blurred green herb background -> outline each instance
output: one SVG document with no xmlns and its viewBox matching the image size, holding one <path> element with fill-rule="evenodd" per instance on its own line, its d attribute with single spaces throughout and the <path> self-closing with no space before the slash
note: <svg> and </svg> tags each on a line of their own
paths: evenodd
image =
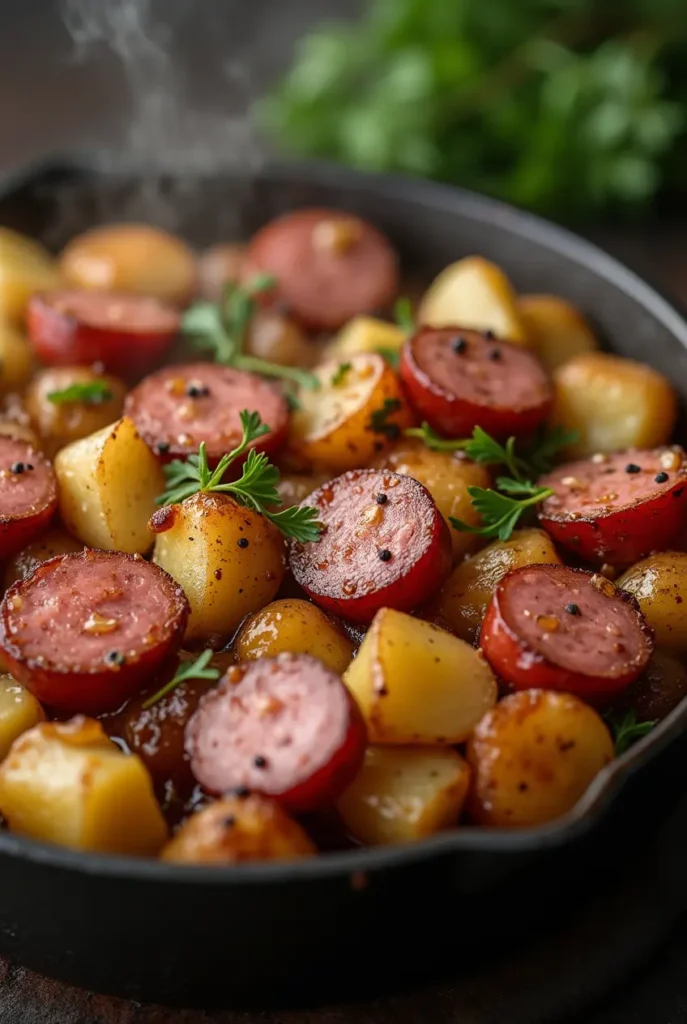
<svg viewBox="0 0 687 1024">
<path fill-rule="evenodd" d="M 649 209 L 658 195 L 687 197 L 687 0 L 372 0 L 360 22 L 323 25 L 301 40 L 290 72 L 259 108 L 260 121 L 282 149 L 295 155 L 328 159 L 369 170 L 393 171 L 433 178 L 473 188 L 567 221 L 604 213 L 638 214 Z"/>
</svg>

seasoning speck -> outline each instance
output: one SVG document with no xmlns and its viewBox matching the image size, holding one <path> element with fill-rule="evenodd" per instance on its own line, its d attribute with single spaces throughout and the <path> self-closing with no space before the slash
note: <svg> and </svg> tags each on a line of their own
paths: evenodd
<svg viewBox="0 0 687 1024">
<path fill-rule="evenodd" d="M 641 467 L 633 463 L 628 463 L 625 468 L 625 472 L 629 474 L 635 474 L 641 472 Z"/>
<path fill-rule="evenodd" d="M 240 537 L 237 542 L 237 543 L 239 547 L 244 549 L 248 547 L 249 545 L 249 541 L 248 539 L 244 537 Z"/>
<path fill-rule="evenodd" d="M 495 340 L 497 336 L 496 335 L 494 331 L 490 329 L 488 329 L 484 331 L 484 335 L 485 339 L 490 340 Z"/>
<path fill-rule="evenodd" d="M 200 398 L 209 396 L 211 390 L 205 385 L 189 384 L 186 389 L 186 396 L 192 398 Z"/>
<path fill-rule="evenodd" d="M 250 794 L 250 788 L 244 785 L 241 785 L 231 790 L 228 795 L 233 795 L 240 799 L 246 799 Z"/>
<path fill-rule="evenodd" d="M 488 358 L 492 361 L 500 361 L 502 358 L 502 354 L 500 350 L 495 348 L 490 351 Z"/>
<path fill-rule="evenodd" d="M 669 477 L 668 473 L 664 472 L 659 472 L 654 478 L 655 483 L 660 484 L 664 483 L 668 481 Z"/>
<path fill-rule="evenodd" d="M 168 453 L 170 448 L 170 444 L 164 441 L 159 441 L 155 446 L 155 450 L 159 455 L 163 455 Z"/>
<path fill-rule="evenodd" d="M 456 354 L 463 354 L 467 350 L 468 346 L 467 340 L 463 336 L 458 336 L 452 340 L 451 345 L 452 350 Z"/>
<path fill-rule="evenodd" d="M 22 474 L 25 470 L 25 464 L 22 462 L 16 462 L 11 465 L 10 469 L 12 473 L 17 474 Z"/>
<path fill-rule="evenodd" d="M 120 652 L 115 650 L 111 650 L 105 657 L 105 661 L 110 664 L 119 666 L 123 665 L 125 661 L 125 656 Z"/>
<path fill-rule="evenodd" d="M 388 549 L 379 549 L 378 556 L 381 561 L 386 562 L 390 561 L 392 557 L 392 552 Z"/>
<path fill-rule="evenodd" d="M 388 501 L 388 496 L 384 493 L 380 493 L 376 495 L 376 499 L 377 504 L 382 505 L 386 504 Z"/>
<path fill-rule="evenodd" d="M 570 603 L 565 606 L 565 611 L 569 614 L 575 616 L 579 616 L 581 613 L 578 605 L 574 603 Z"/>
<path fill-rule="evenodd" d="M 236 822 L 235 815 L 227 815 L 222 821 L 222 826 L 227 829 L 233 828 Z"/>
<path fill-rule="evenodd" d="M 263 769 L 267 767 L 267 759 L 262 755 L 256 755 L 253 760 L 254 766 L 259 769 Z"/>
</svg>

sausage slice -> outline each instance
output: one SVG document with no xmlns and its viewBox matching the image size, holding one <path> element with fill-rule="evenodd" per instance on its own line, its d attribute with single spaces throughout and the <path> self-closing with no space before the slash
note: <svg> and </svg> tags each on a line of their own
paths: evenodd
<svg viewBox="0 0 687 1024">
<path fill-rule="evenodd" d="M 536 358 L 524 349 L 476 331 L 457 328 L 422 328 L 404 344 L 400 367 L 401 376 L 411 402 L 434 429 L 450 437 L 468 437 L 476 425 L 498 438 L 529 433 L 545 420 L 552 402 L 552 388 L 544 370 Z"/>
<path fill-rule="evenodd" d="M 93 714 L 114 710 L 146 683 L 167 656 L 181 642 L 190 610 L 183 591 L 164 570 L 134 554 L 89 550 L 57 556 L 39 565 L 31 575 L 10 587 L 0 606 L 0 664 L 39 699 L 55 709 Z"/>
<path fill-rule="evenodd" d="M 356 315 L 373 312 L 391 304 L 398 290 L 398 270 L 395 252 L 386 237 L 365 220 L 350 214 L 328 209 L 302 209 L 277 218 L 260 230 L 249 243 L 242 266 L 242 279 L 247 282 L 258 273 L 268 273 L 276 278 L 277 285 L 269 299 L 284 302 L 291 315 L 305 327 L 314 330 L 336 330 Z"/>
<path fill-rule="evenodd" d="M 239 412 L 245 409 L 258 412 L 270 431 L 254 443 L 253 447 L 270 452 L 280 447 L 287 435 L 289 414 L 286 402 L 273 385 L 254 374 L 215 364 L 200 362 L 168 366 L 147 377 L 126 396 L 125 414 L 132 418 L 143 438 L 154 453 L 166 459 L 184 457 L 197 450 L 201 442 L 205 442 L 209 461 L 215 462 L 238 445 L 243 435 Z"/>
<path fill-rule="evenodd" d="M 653 649 L 652 635 L 633 599 L 602 576 L 560 565 L 532 565 L 509 572 L 498 585 L 487 609 L 480 636 L 480 646 L 495 672 L 518 690 L 537 688 L 570 692 L 589 701 L 606 700 L 628 687 L 646 668 Z"/>
<path fill-rule="evenodd" d="M 11 556 L 36 539 L 48 526 L 57 508 L 57 489 L 55 476 L 50 462 L 30 445 L 23 441 L 7 436 L 0 436 L 0 558 Z"/>
<path fill-rule="evenodd" d="M 305 544 L 293 541 L 290 553 L 291 571 L 297 583 L 324 609 L 356 622 L 369 623 L 381 606 L 410 611 L 440 587 L 450 570 L 452 561 L 452 546 L 448 528 L 427 489 L 413 478 L 388 471 L 369 470 L 351 470 L 319 488 L 306 501 L 317 509 L 319 520 L 325 528 L 319 541 Z"/>
<path fill-rule="evenodd" d="M 217 795 L 242 787 L 276 799 L 292 811 L 309 811 L 334 801 L 352 780 L 362 764 L 366 742 L 366 730 L 359 709 L 338 675 L 307 654 L 284 654 L 230 668 L 219 687 L 203 697 L 186 730 L 186 748 L 195 778 L 208 791 Z"/>
<path fill-rule="evenodd" d="M 145 372 L 158 362 L 178 332 L 180 315 L 173 307 L 156 298 L 116 293 L 61 290 L 36 294 L 30 300 L 27 313 L 27 329 L 34 348 L 41 361 L 49 365 L 71 365 L 101 363 L 109 371 L 127 376 Z"/>
<path fill-rule="evenodd" d="M 566 464 L 541 478 L 539 483 L 555 492 L 543 503 L 538 512 L 541 525 L 555 541 L 589 562 L 609 563 L 615 566 L 626 566 L 644 557 L 656 548 L 667 549 L 675 541 L 687 522 L 687 456 L 682 448 L 675 446 L 650 450 L 632 449 L 617 453 L 596 455 L 589 459 Z"/>
</svg>

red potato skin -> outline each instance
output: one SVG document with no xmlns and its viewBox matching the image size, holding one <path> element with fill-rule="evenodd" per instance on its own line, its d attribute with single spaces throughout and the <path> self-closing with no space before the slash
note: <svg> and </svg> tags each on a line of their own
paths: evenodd
<svg viewBox="0 0 687 1024">
<path fill-rule="evenodd" d="M 129 379 L 147 372 L 157 365 L 173 341 L 178 331 L 179 319 L 177 314 L 175 326 L 158 331 L 123 331 L 82 322 L 76 317 L 53 308 L 50 301 L 51 295 L 35 294 L 29 301 L 27 313 L 27 330 L 35 351 L 41 361 L 47 365 L 57 366 L 103 364 L 106 370 Z M 167 319 L 173 315 L 172 309 L 161 304 Z M 136 296 L 127 296 L 127 303 L 136 302 Z M 103 301 L 111 300 L 112 296 L 103 295 Z"/>
<path fill-rule="evenodd" d="M 454 395 L 434 381 L 418 364 L 413 352 L 413 343 L 421 336 L 421 331 L 406 341 L 401 351 L 399 371 L 403 385 L 409 401 L 422 418 L 435 430 L 447 437 L 453 438 L 470 437 L 475 426 L 479 426 L 495 438 L 504 439 L 510 436 L 525 436 L 530 434 L 546 420 L 552 404 L 552 394 L 546 394 L 539 406 L 519 410 L 474 403 L 464 398 Z M 476 333 L 458 327 L 447 329 L 453 334 L 470 335 Z"/>
<path fill-rule="evenodd" d="M 142 651 L 135 660 L 130 659 L 122 666 L 73 671 L 66 667 L 42 664 L 36 659 L 27 659 L 13 638 L 10 622 L 14 600 L 21 595 L 28 582 L 48 578 L 53 569 L 66 558 L 85 560 L 112 552 L 96 552 L 87 550 L 82 553 L 57 556 L 40 564 L 28 578 L 17 582 L 8 589 L 0 606 L 0 666 L 28 689 L 38 700 L 59 712 L 75 712 L 97 715 L 117 710 L 152 678 L 169 655 L 180 646 L 191 610 L 181 588 L 169 576 L 170 592 L 170 613 L 165 635 L 160 642 Z M 141 560 L 139 556 L 116 553 L 121 560 Z M 150 566 L 167 576 L 158 566 Z"/>
<path fill-rule="evenodd" d="M 526 690 L 548 690 L 568 692 L 592 704 L 606 704 L 623 691 L 642 674 L 644 665 L 615 678 L 599 677 L 573 672 L 553 663 L 531 648 L 511 629 L 501 611 L 500 600 L 503 589 L 503 581 L 497 587 L 485 615 L 479 635 L 479 646 L 495 673 L 508 683 L 506 692 Z M 636 607 L 633 599 L 619 591 Z M 650 635 L 650 630 L 645 626 L 646 632 Z"/>
<path fill-rule="evenodd" d="M 57 485 L 51 465 L 43 455 L 32 448 L 19 442 L 12 442 L 22 452 L 21 461 L 27 462 L 49 473 L 49 486 L 45 501 L 42 506 L 23 515 L 0 515 L 0 558 L 4 559 L 14 555 L 39 537 L 49 526 L 57 510 L 58 504 Z"/>
</svg>

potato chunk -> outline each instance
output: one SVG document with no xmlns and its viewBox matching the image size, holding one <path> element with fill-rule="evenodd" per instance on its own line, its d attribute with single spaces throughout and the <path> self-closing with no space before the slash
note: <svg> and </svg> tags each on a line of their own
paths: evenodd
<svg viewBox="0 0 687 1024">
<path fill-rule="evenodd" d="M 204 638 L 232 635 L 245 616 L 260 609 L 274 598 L 282 581 L 284 570 L 284 545 L 282 535 L 265 517 L 239 505 L 226 495 L 212 493 L 199 493 L 178 504 L 160 509 L 151 519 L 151 527 L 157 534 L 152 560 L 163 568 L 182 586 L 191 605 L 191 611 L 186 638 Z"/>
<path fill-rule="evenodd" d="M 343 358 L 360 353 L 377 352 L 387 350 L 394 353 L 399 352 L 406 338 L 406 334 L 401 328 L 394 324 L 368 316 L 358 316 L 349 321 L 336 336 L 331 343 L 330 352 L 332 358 Z"/>
<path fill-rule="evenodd" d="M 234 642 L 234 650 L 238 661 L 253 660 L 263 657 L 275 657 L 282 652 L 310 654 L 341 675 L 352 661 L 353 645 L 338 625 L 316 606 L 308 601 L 293 598 L 274 601 L 245 620 Z"/>
<path fill-rule="evenodd" d="M 338 802 L 337 809 L 348 831 L 362 843 L 377 845 L 418 840 L 457 824 L 468 791 L 470 772 L 466 762 L 455 750 L 417 747 L 390 747 L 372 746 L 367 750 L 363 767 Z"/>
<path fill-rule="evenodd" d="M 18 737 L 41 721 L 46 719 L 42 707 L 36 698 L 10 675 L 2 674 L 0 678 L 0 761 L 4 760 L 14 742 Z"/>
<path fill-rule="evenodd" d="M 59 286 L 59 276 L 56 264 L 51 255 L 38 243 L 7 228 L 0 227 L 0 317 L 15 321 L 22 319 L 30 296 L 35 292 L 53 289 Z"/>
<path fill-rule="evenodd" d="M 297 859 L 315 854 L 316 848 L 301 827 L 287 815 L 276 802 L 257 795 L 244 798 L 229 796 L 196 813 L 186 820 L 174 837 L 164 848 L 161 855 L 162 859 L 169 862 L 203 864 L 233 864 L 250 861 Z"/>
<path fill-rule="evenodd" d="M 581 313 L 573 306 L 558 297 L 549 295 L 525 295 L 518 299 L 518 308 L 534 347 L 536 354 L 549 373 L 553 373 L 557 368 L 576 356 L 597 350 L 598 346 L 595 336 Z"/>
<path fill-rule="evenodd" d="M 0 768 L 0 810 L 8 822 L 11 831 L 36 839 L 83 850 L 126 854 L 155 855 L 166 840 L 167 828 L 154 796 L 149 775 L 138 757 L 124 754 L 105 734 L 99 722 L 78 716 L 65 723 L 41 723 L 18 738 Z"/>
<path fill-rule="evenodd" d="M 679 655 L 687 654 L 687 553 L 668 551 L 652 555 L 632 566 L 617 581 L 617 586 L 633 595 L 638 602 L 641 610 L 652 629 L 658 646 Z"/>
<path fill-rule="evenodd" d="M 43 449 L 50 458 L 70 442 L 86 437 L 111 424 L 121 416 L 126 389 L 122 381 L 114 377 L 97 373 L 85 366 L 45 368 L 33 377 L 26 394 L 26 407 L 32 424 L 43 440 Z M 48 396 L 54 393 L 67 390 L 74 385 L 101 385 L 110 395 L 94 401 L 53 402 Z"/>
<path fill-rule="evenodd" d="M 370 742 L 378 744 L 447 745 L 464 741 L 485 712 L 494 705 L 497 697 L 497 685 L 491 670 L 479 651 L 434 625 L 395 610 L 384 608 L 377 613 L 353 661 L 344 675 L 344 681 L 360 706 L 368 728 Z"/>
<path fill-rule="evenodd" d="M 28 339 L 20 329 L 10 322 L 3 320 L 0 310 L 0 393 L 4 394 L 23 391 L 30 378 L 34 365 L 34 355 Z"/>
<path fill-rule="evenodd" d="M 127 553 L 146 553 L 152 545 L 153 537 L 148 528 L 148 521 L 156 507 L 155 500 L 165 489 L 164 477 L 157 460 L 140 436 L 132 420 L 125 417 L 116 423 L 80 440 L 75 441 L 59 451 L 54 464 L 60 491 L 60 515 L 72 534 L 88 546 Z"/>
<path fill-rule="evenodd" d="M 82 551 L 85 546 L 60 527 L 55 527 L 41 535 L 40 539 L 25 547 L 15 555 L 6 563 L 3 577 L 5 589 L 9 588 L 13 583 L 28 576 L 39 564 L 57 555 Z"/>
</svg>

